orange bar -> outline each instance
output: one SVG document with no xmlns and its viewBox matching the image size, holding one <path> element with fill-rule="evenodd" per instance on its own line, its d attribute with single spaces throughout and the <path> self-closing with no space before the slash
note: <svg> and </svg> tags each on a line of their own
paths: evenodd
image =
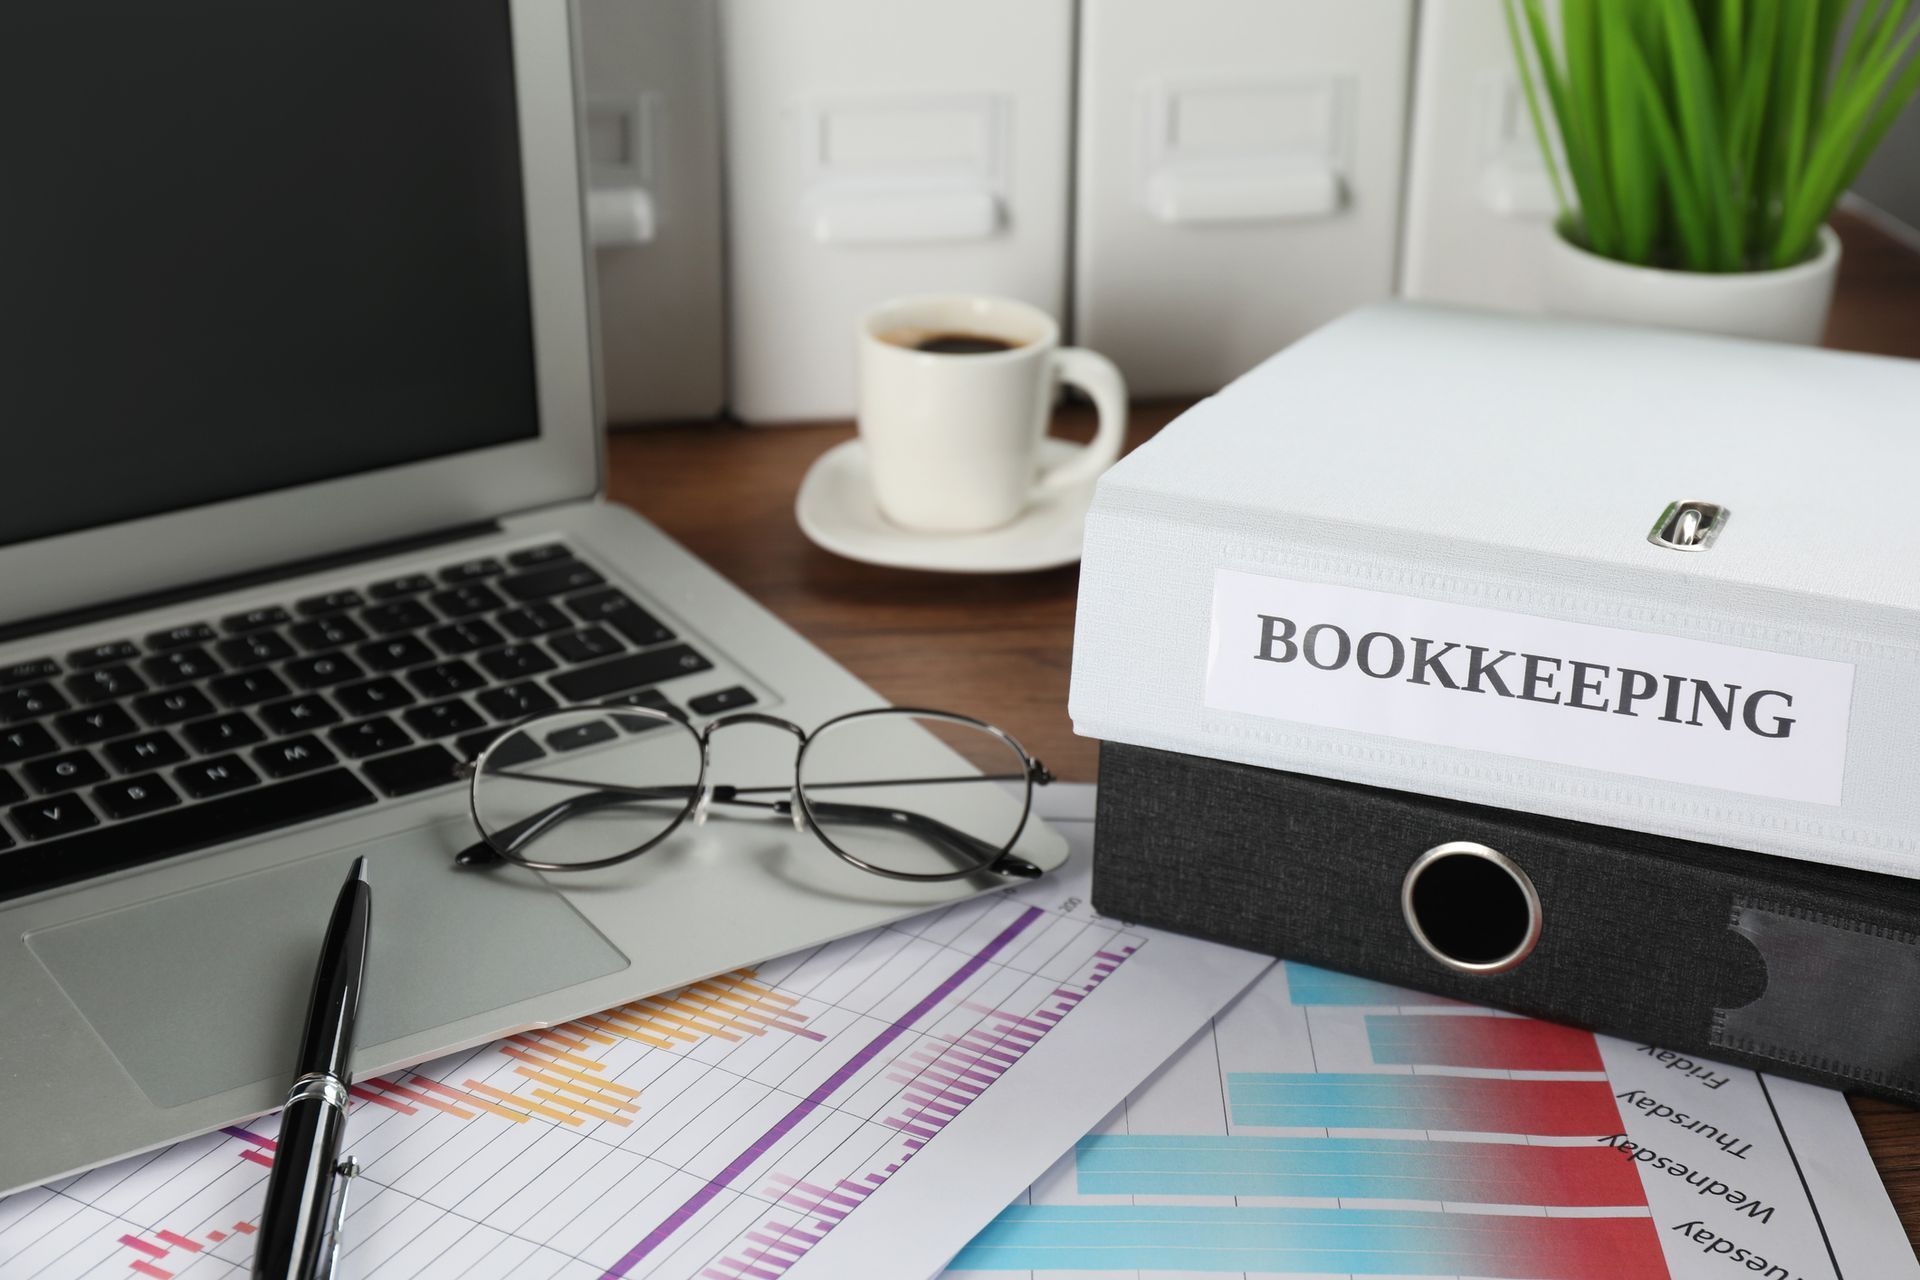
<svg viewBox="0 0 1920 1280">
<path fill-rule="evenodd" d="M 517 1035 L 509 1038 L 510 1043 L 519 1044 L 524 1048 L 539 1051 L 577 1064 L 586 1068 L 605 1071 L 609 1068 L 605 1063 L 582 1057 L 549 1047 L 522 1035 Z"/>
<path fill-rule="evenodd" d="M 568 1067 L 562 1064 L 548 1062 L 503 1046 L 503 1051 L 535 1067 L 568 1077 L 604 1087 L 611 1091 L 630 1098 L 638 1096 L 638 1091 L 600 1079 L 592 1075 Z"/>
<path fill-rule="evenodd" d="M 244 1221 L 234 1223 L 234 1231 L 246 1235 L 250 1235 L 256 1232 L 255 1226 Z"/>
<path fill-rule="evenodd" d="M 664 1009 L 649 1008 L 644 1011 L 644 1016 L 663 1025 L 685 1028 L 701 1034 L 712 1035 L 737 1042 L 741 1037 L 717 1025 L 709 1027 L 676 1015 Z"/>
<path fill-rule="evenodd" d="M 515 1068 L 516 1073 L 555 1089 L 576 1095 L 587 1101 L 633 1111 L 638 1109 L 637 1103 L 623 1099 L 609 1098 L 589 1084 L 565 1080 L 535 1068 L 522 1066 Z"/>
<path fill-rule="evenodd" d="M 524 1112 L 513 1110 L 459 1091 L 440 1082 L 424 1077 L 416 1077 L 417 1082 L 423 1086 L 457 1099 L 465 1104 L 475 1106 L 510 1119 L 517 1123 L 523 1123 L 531 1117 Z"/>
<path fill-rule="evenodd" d="M 657 1016 L 653 1011 L 627 1006 L 617 1012 L 610 1012 L 602 1016 L 616 1024 L 657 1035 L 690 1042 L 698 1042 L 702 1037 L 701 1033 L 662 1024 L 653 1025 Z"/>
<path fill-rule="evenodd" d="M 659 1048 L 673 1048 L 678 1047 L 668 1040 L 646 1033 L 632 1023 L 622 1024 L 610 1018 L 594 1025 L 611 1027 L 615 1034 L 627 1039 L 639 1041 Z"/>
<path fill-rule="evenodd" d="M 591 1028 L 591 1025 L 584 1018 L 564 1025 L 574 1034 L 610 1046 L 617 1042 L 614 1038 Z"/>
<path fill-rule="evenodd" d="M 464 1120 L 475 1119 L 475 1113 L 467 1111 L 456 1105 L 442 1101 L 425 1093 L 411 1089 L 385 1079 L 375 1079 L 367 1082 L 388 1092 L 417 1103 L 435 1108 Z"/>
<path fill-rule="evenodd" d="M 682 998 L 666 1007 L 685 1011 L 685 1016 L 712 1021 L 720 1027 L 746 1031 L 755 1035 L 764 1034 L 764 1019 L 750 1017 L 745 1011 L 710 999 L 697 1000 Z"/>
<path fill-rule="evenodd" d="M 576 1125 L 582 1123 L 581 1118 L 536 1102 L 532 1102 L 497 1089 L 475 1080 L 470 1079 L 463 1082 L 466 1088 L 525 1107 L 537 1114 L 566 1123 Z"/>
<path fill-rule="evenodd" d="M 732 980 L 740 990 L 749 991 L 762 998 L 787 1007 L 797 1003 L 797 998 L 786 995 L 756 982 L 747 980 L 748 975 L 744 973 L 739 977 Z"/>
<path fill-rule="evenodd" d="M 584 1112 L 597 1119 L 613 1122 L 622 1125 L 630 1125 L 630 1118 L 597 1107 L 585 1102 L 579 1102 L 550 1091 L 535 1088 L 532 1093 L 537 1097 L 543 1098 L 576 1111 Z"/>
<path fill-rule="evenodd" d="M 579 1053 L 589 1052 L 589 1046 L 583 1041 L 570 1037 L 552 1029 L 539 1029 L 526 1032 L 525 1035 L 542 1042 L 555 1042 L 569 1050 Z"/>
<path fill-rule="evenodd" d="M 717 993 L 719 997 L 755 1008 L 767 1010 L 776 1017 L 788 1014 L 788 1006 L 766 1000 L 747 993 L 737 987 L 723 986 L 709 979 L 709 981 L 695 984 L 692 990 L 712 991 Z M 802 1020 L 804 1015 L 791 1015 Z"/>
</svg>

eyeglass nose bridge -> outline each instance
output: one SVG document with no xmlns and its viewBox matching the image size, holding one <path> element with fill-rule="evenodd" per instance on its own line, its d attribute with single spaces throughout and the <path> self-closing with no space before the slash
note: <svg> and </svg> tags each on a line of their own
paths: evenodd
<svg viewBox="0 0 1920 1280">
<path fill-rule="evenodd" d="M 739 712 L 712 720 L 699 731 L 702 759 L 702 774 L 704 779 L 710 763 L 710 745 L 713 734 L 718 730 L 742 724 L 755 724 L 787 731 L 803 746 L 808 740 L 809 734 L 803 727 L 787 719 L 760 712 Z M 704 780 L 691 818 L 695 826 L 704 826 L 711 810 L 716 784 L 709 780 Z M 792 823 L 796 832 L 804 833 L 810 829 L 796 783 L 788 792 L 788 804 Z"/>
</svg>

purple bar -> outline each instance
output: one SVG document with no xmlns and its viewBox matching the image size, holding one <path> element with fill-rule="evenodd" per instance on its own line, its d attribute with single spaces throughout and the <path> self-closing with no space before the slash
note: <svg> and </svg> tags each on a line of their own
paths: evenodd
<svg viewBox="0 0 1920 1280">
<path fill-rule="evenodd" d="M 745 1233 L 746 1237 L 770 1249 L 792 1254 L 796 1258 L 800 1256 L 805 1252 L 803 1248 L 790 1242 L 762 1234 L 758 1231 L 750 1230 Z"/>
<path fill-rule="evenodd" d="M 1125 959 L 1125 955 L 1120 955 L 1105 951 L 1098 951 L 1094 954 L 1099 957 L 1113 962 L 1117 964 L 1121 962 Z"/>
<path fill-rule="evenodd" d="M 221 1132 L 238 1139 L 251 1143 L 265 1151 L 272 1152 L 278 1148 L 275 1140 L 269 1139 L 244 1128 L 235 1126 L 221 1128 Z"/>
<path fill-rule="evenodd" d="M 603 1280 L 623 1280 L 628 1271 L 690 1220 L 734 1178 L 740 1175 L 799 1123 L 918 1021 L 956 990 L 1044 913 L 1032 906 L 897 1021 L 889 1025 L 702 1187 L 604 1273 Z"/>
<path fill-rule="evenodd" d="M 1015 1023 L 1023 1023 L 1035 1028 L 1042 1032 L 1048 1029 L 1045 1024 L 1037 1022 L 1030 1018 L 1012 1014 L 1008 1011 L 986 1007 L 968 1002 L 964 1007 L 986 1015 L 1006 1019 Z"/>
<path fill-rule="evenodd" d="M 937 1131 L 932 1129 L 918 1126 L 908 1121 L 886 1116 L 881 1122 L 905 1133 L 912 1133 L 924 1141 L 938 1135 Z"/>
<path fill-rule="evenodd" d="M 882 1185 L 886 1178 L 880 1174 L 870 1173 L 864 1176 L 866 1181 L 876 1186 Z"/>
</svg>

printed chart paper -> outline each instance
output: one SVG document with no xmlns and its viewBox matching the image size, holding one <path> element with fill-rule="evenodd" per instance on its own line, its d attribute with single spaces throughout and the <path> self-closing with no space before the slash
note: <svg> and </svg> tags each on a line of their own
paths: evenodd
<svg viewBox="0 0 1920 1280">
<path fill-rule="evenodd" d="M 1056 788 L 1046 798 L 1075 845 L 1069 866 L 1039 881 L 744 971 L 355 1085 L 348 1149 L 365 1168 L 351 1186 L 342 1277 L 641 1277 L 731 1280 L 930 1276 L 1014 1195 L 1272 962 L 1266 958 L 1101 919 L 1088 908 L 1091 788 Z M 0 1276 L 39 1279 L 214 1280 L 247 1272 L 277 1124 L 269 1116 L 0 1200 Z M 934 1188 L 939 1201 L 918 1218 L 882 1203 L 896 1182 Z M 851 1263 L 814 1258 L 830 1248 Z"/>
<path fill-rule="evenodd" d="M 1083 1280 L 1173 1280 L 1184 1277 L 1463 1277 L 1521 1280 L 1916 1280 L 1920 1270 L 1841 1094 L 1291 963 L 1273 967 L 952 1260 L 947 1280 L 1068 1277 Z"/>
</svg>

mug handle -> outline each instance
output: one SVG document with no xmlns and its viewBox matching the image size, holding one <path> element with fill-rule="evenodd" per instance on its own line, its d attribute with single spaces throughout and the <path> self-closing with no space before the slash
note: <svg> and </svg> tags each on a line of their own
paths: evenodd
<svg viewBox="0 0 1920 1280">
<path fill-rule="evenodd" d="M 1052 493 L 1088 482 L 1107 470 L 1119 457 L 1126 437 L 1128 400 L 1124 379 L 1117 367 L 1106 357 L 1090 349 L 1071 347 L 1057 349 L 1052 355 L 1056 373 L 1064 381 L 1085 391 L 1095 403 L 1098 424 L 1094 439 L 1071 460 L 1042 473 L 1034 492 Z"/>
</svg>

